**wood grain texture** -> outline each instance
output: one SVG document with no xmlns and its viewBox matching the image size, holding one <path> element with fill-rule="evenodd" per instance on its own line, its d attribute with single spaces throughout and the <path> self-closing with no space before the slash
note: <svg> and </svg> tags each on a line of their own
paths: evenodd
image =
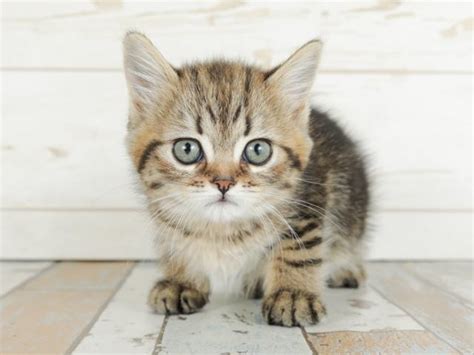
<svg viewBox="0 0 474 355">
<path fill-rule="evenodd" d="M 453 296 L 421 278 L 421 269 L 412 269 L 412 263 L 371 263 L 369 267 L 369 281 L 378 291 L 370 287 L 358 289 L 329 289 L 325 296 L 329 315 L 318 325 L 304 329 L 267 326 L 260 314 L 260 301 L 224 298 L 214 294 L 209 304 L 197 314 L 165 317 L 151 313 L 145 305 L 146 296 L 150 286 L 159 275 L 154 263 L 141 263 L 134 267 L 127 279 L 123 283 L 134 263 L 57 263 L 57 264 L 7 295 L 0 300 L 0 353 L 34 352 L 53 353 L 72 352 L 76 354 L 109 353 L 175 354 L 180 353 L 289 353 L 293 354 L 376 353 L 472 353 L 474 345 L 464 343 L 472 334 L 472 309 L 459 304 L 459 296 Z M 467 263 L 424 263 L 426 269 L 440 274 L 441 280 L 466 268 Z M 117 288 L 119 288 L 105 308 L 105 304 Z"/>
<path fill-rule="evenodd" d="M 49 262 L 0 262 L 0 297 L 4 295 L 39 273 L 46 268 L 52 264 Z"/>
<path fill-rule="evenodd" d="M 162 341 L 158 343 L 155 352 L 161 354 L 186 354 L 190 353 L 205 354 L 238 353 L 246 353 L 255 354 L 259 353 L 272 354 L 278 353 L 289 354 L 311 354 L 311 350 L 306 343 L 299 328 L 271 327 L 266 324 L 261 315 L 259 301 L 251 300 L 227 300 L 220 298 L 214 298 L 202 311 L 194 314 L 181 316 L 172 316 L 168 318 Z"/>
<path fill-rule="evenodd" d="M 474 341 L 473 337 L 474 331 L 474 311 L 470 308 L 465 306 L 458 298 L 446 293 L 440 288 L 436 287 L 413 274 L 399 265 L 390 263 L 374 263 L 369 266 L 370 277 L 369 283 L 391 302 L 408 312 L 412 317 L 416 318 L 421 325 L 441 338 L 457 350 L 464 353 L 472 352 L 474 348 Z"/>
<path fill-rule="evenodd" d="M 384 298 L 370 287 L 362 287 L 358 289 L 327 289 L 324 293 L 324 300 L 328 313 L 327 317 L 321 323 L 314 326 L 304 327 L 308 333 L 326 333 L 342 331 L 365 332 L 389 330 L 423 330 L 423 328 L 411 317 L 402 310 Z"/>
<path fill-rule="evenodd" d="M 202 312 L 192 315 L 169 317 L 167 323 L 162 341 L 157 348 L 162 353 L 242 353 L 290 353 L 294 354 L 307 353 L 307 349 L 301 343 L 302 335 L 294 329 L 275 327 L 268 327 L 260 314 L 260 302 L 248 300 L 225 300 L 214 297 L 211 302 Z M 390 329 L 394 331 L 412 330 L 417 331 L 424 330 L 418 323 L 404 312 L 386 300 L 370 288 L 363 288 L 356 290 L 329 289 L 324 296 L 328 312 L 328 316 L 318 325 L 306 328 L 307 332 L 313 333 L 341 331 L 368 332 L 376 332 Z"/>
<path fill-rule="evenodd" d="M 126 87 L 122 73 L 88 73 L 6 72 L 3 77 L 5 98 L 3 127 L 8 134 L 4 137 L 1 155 L 5 171 L 3 178 L 3 208 L 119 208 L 142 207 L 142 202 L 137 196 L 135 178 L 124 144 L 127 115 Z M 315 81 L 313 102 L 334 114 L 337 120 L 353 134 L 369 157 L 375 188 L 376 207 L 382 209 L 473 209 L 470 194 L 472 190 L 470 162 L 472 158 L 470 130 L 466 129 L 471 123 L 471 104 L 472 82 L 469 76 L 432 76 L 350 75 L 322 74 Z M 440 145 L 440 141 L 454 143 Z"/>
<path fill-rule="evenodd" d="M 151 354 L 163 323 L 164 316 L 152 313 L 146 303 L 148 291 L 160 275 L 154 263 L 142 263 L 137 265 L 123 285 L 107 306 L 88 333 L 73 352 L 75 354 L 106 353 L 134 353 Z"/>
<path fill-rule="evenodd" d="M 415 262 L 403 263 L 403 267 L 407 268 L 410 272 L 427 281 L 433 285 L 441 289 L 445 292 L 453 294 L 459 297 L 469 306 L 473 307 L 474 301 L 474 293 L 473 276 L 474 270 L 472 262 L 452 262 L 431 262 L 427 263 L 423 262 Z"/>
<path fill-rule="evenodd" d="M 30 281 L 21 288 L 22 291 L 61 291 L 78 290 L 86 292 L 89 290 L 113 290 L 128 271 L 134 266 L 134 262 L 60 262 L 43 275 Z"/>
<path fill-rule="evenodd" d="M 0 211 L 0 217 L 4 219 L 0 230 L 4 237 L 0 254 L 0 258 L 12 260 L 19 259 L 34 259 L 125 260 L 149 260 L 157 258 L 153 241 L 157 236 L 146 213 L 139 210 L 29 210 Z M 369 232 L 370 240 L 369 259 L 418 258 L 428 259 L 451 258 L 471 258 L 471 226 L 473 213 L 428 212 L 411 211 L 373 212 L 371 222 L 377 228 Z M 427 238 L 438 241 L 435 243 L 427 243 Z"/>
<path fill-rule="evenodd" d="M 363 354 L 371 353 L 375 354 L 386 353 L 428 353 L 459 354 L 454 349 L 434 336 L 430 333 L 422 330 L 416 331 L 391 331 L 353 332 L 338 332 L 311 334 L 308 337 L 314 348 L 318 354 L 333 354 L 352 353 Z"/>
<path fill-rule="evenodd" d="M 5 353 L 63 353 L 68 351 L 87 328 L 130 270 L 132 263 L 98 263 L 94 264 L 74 263 L 61 263 L 42 274 L 31 282 L 26 284 L 8 295 L 0 301 L 0 352 Z"/>
<path fill-rule="evenodd" d="M 92 68 L 117 69 L 121 67 L 121 37 L 125 31 L 132 28 L 142 30 L 155 40 L 165 55 L 176 65 L 195 57 L 220 56 L 250 58 L 263 65 L 275 64 L 304 42 L 317 36 L 326 40 L 325 55 L 321 64 L 322 70 L 374 70 L 471 72 L 472 33 L 471 4 L 467 2 L 410 2 L 406 1 L 284 2 L 270 2 L 225 0 L 221 1 L 180 2 L 165 1 L 147 2 L 116 1 L 114 6 L 99 6 L 102 2 L 78 1 L 73 4 L 9 2 L 3 4 L 4 48 L 3 67 L 30 68 Z"/>
</svg>

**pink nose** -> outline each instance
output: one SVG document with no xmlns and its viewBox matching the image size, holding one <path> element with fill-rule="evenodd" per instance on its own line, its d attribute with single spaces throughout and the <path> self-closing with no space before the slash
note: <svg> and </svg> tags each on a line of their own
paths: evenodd
<svg viewBox="0 0 474 355">
<path fill-rule="evenodd" d="M 223 195 L 234 185 L 235 185 L 235 180 L 231 177 L 216 177 L 213 181 L 214 185 L 215 183 L 218 189 Z"/>
</svg>

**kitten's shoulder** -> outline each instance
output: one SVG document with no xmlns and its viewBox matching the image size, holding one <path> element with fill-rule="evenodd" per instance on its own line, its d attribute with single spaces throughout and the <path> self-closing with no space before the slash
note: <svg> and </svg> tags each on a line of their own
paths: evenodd
<svg viewBox="0 0 474 355">
<path fill-rule="evenodd" d="M 316 145 L 321 144 L 333 146 L 331 147 L 337 150 L 345 147 L 348 148 L 353 146 L 354 144 L 350 137 L 345 132 L 337 122 L 326 112 L 314 107 L 311 107 L 310 116 L 310 135 Z"/>
</svg>

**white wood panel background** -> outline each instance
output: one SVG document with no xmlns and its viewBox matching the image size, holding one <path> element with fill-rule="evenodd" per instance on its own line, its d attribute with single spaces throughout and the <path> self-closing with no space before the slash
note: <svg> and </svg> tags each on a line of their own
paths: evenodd
<svg viewBox="0 0 474 355">
<path fill-rule="evenodd" d="M 245 59 L 263 66 L 273 66 L 310 38 L 321 37 L 325 42 L 321 69 L 314 87 L 313 102 L 332 113 L 362 144 L 370 159 L 375 186 L 370 258 L 472 258 L 472 170 L 472 38 L 474 21 L 471 2 L 373 1 L 318 2 L 246 1 L 235 0 L 190 2 L 155 1 L 154 2 L 96 1 L 66 2 L 2 2 L 2 134 L 1 257 L 32 259 L 101 259 L 152 258 L 152 229 L 143 210 L 141 199 L 134 190 L 134 176 L 123 145 L 127 112 L 126 88 L 121 70 L 121 38 L 127 29 L 138 29 L 148 34 L 171 62 L 177 66 L 187 60 L 217 56 Z"/>
</svg>

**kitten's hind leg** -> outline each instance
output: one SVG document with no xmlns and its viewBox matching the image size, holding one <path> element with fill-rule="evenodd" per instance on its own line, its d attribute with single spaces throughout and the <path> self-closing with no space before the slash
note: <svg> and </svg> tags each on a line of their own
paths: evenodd
<svg viewBox="0 0 474 355">
<path fill-rule="evenodd" d="M 346 268 L 342 267 L 336 270 L 328 277 L 327 282 L 328 287 L 333 288 L 358 288 L 365 280 L 366 276 L 364 266 L 360 264 L 357 264 L 352 267 L 348 267 Z"/>
<path fill-rule="evenodd" d="M 327 246 L 327 261 L 325 270 L 327 286 L 331 288 L 357 288 L 365 282 L 366 278 L 366 274 L 363 260 L 362 249 L 359 241 L 350 242 L 339 237 Z"/>
</svg>

